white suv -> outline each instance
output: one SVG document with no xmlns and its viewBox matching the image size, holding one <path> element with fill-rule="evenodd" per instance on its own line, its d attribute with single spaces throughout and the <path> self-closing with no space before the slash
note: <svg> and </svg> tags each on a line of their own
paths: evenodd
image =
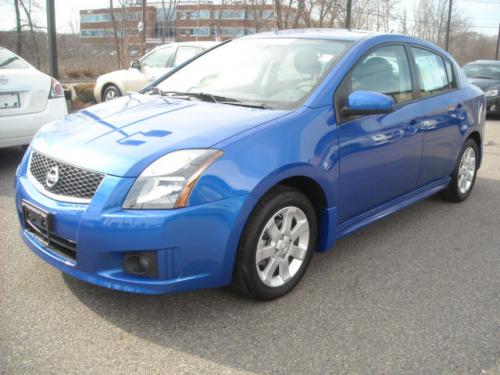
<svg viewBox="0 0 500 375">
<path fill-rule="evenodd" d="M 145 55 L 139 60 L 134 60 L 129 69 L 115 71 L 99 76 L 94 89 L 94 97 L 97 102 L 112 100 L 116 97 L 121 96 L 128 92 L 138 91 L 154 80 L 160 77 L 175 67 L 216 44 L 216 42 L 181 42 L 168 44 L 157 47 Z"/>
</svg>

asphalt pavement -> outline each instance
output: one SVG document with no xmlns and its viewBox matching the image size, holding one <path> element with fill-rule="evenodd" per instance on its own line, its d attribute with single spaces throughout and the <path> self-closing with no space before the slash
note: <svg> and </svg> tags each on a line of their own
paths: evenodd
<svg viewBox="0 0 500 375">
<path fill-rule="evenodd" d="M 218 374 L 241 373 L 278 374 L 500 374 L 500 120 L 489 120 L 487 126 L 483 163 L 473 193 L 465 203 L 453 204 L 432 197 L 378 222 L 338 242 L 332 251 L 315 255 L 307 273 L 294 292 L 274 302 L 259 303 L 239 297 L 226 288 L 173 295 L 151 296 L 128 294 L 99 288 L 66 276 L 42 261 L 25 247 L 18 235 L 18 225 L 14 204 L 13 175 L 22 155 L 21 148 L 0 149 L 0 374 Z"/>
</svg>

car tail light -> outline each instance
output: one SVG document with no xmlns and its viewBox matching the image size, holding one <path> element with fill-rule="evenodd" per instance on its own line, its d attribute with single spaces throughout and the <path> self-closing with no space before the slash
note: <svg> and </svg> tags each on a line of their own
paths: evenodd
<svg viewBox="0 0 500 375">
<path fill-rule="evenodd" d="M 56 80 L 52 78 L 51 79 L 51 86 L 49 94 L 49 99 L 56 98 L 64 97 L 64 90 L 61 84 Z"/>
</svg>

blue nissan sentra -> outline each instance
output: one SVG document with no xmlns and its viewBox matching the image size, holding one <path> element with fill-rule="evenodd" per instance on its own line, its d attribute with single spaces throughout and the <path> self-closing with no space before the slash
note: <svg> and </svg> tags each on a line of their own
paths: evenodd
<svg viewBox="0 0 500 375">
<path fill-rule="evenodd" d="M 103 287 L 132 292 L 156 294 L 232 285 L 244 295 L 263 300 L 278 298 L 292 290 L 303 276 L 314 252 L 332 249 L 336 240 L 374 221 L 438 192 L 448 201 L 459 202 L 470 196 L 481 161 L 486 102 L 480 89 L 468 83 L 460 67 L 448 53 L 430 43 L 410 37 L 341 30 L 309 30 L 305 29 L 257 34 L 226 42 L 188 61 L 139 92 L 80 111 L 43 127 L 32 141 L 16 174 L 16 200 L 23 239 L 29 248 L 48 263 L 71 276 Z"/>
</svg>

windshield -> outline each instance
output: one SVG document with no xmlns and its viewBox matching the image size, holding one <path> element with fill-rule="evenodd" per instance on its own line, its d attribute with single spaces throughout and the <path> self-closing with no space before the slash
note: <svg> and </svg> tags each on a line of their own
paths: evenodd
<svg viewBox="0 0 500 375">
<path fill-rule="evenodd" d="M 19 69 L 28 68 L 28 65 L 17 56 L 13 53 L 6 49 L 2 48 L 0 48 L 0 69 Z"/>
<path fill-rule="evenodd" d="M 155 86 L 162 92 L 171 93 L 200 93 L 207 94 L 214 98 L 221 98 L 241 103 L 252 103 L 273 108 L 282 107 L 290 107 L 296 104 L 309 94 L 342 53 L 352 43 L 344 41 L 301 39 L 274 39 L 238 39 L 223 45 L 201 56 Z"/>
<path fill-rule="evenodd" d="M 464 68 L 465 75 L 469 78 L 480 78 L 489 79 L 500 80 L 500 64 L 467 64 Z"/>
</svg>

